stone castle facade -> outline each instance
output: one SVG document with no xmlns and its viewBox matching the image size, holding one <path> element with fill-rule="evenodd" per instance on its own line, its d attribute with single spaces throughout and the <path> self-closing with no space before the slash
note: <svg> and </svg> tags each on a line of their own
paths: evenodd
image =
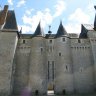
<svg viewBox="0 0 96 96">
<path fill-rule="evenodd" d="M 54 90 L 55 95 L 56 94 L 60 94 L 64 93 L 68 94 L 77 93 L 90 93 L 96 91 L 96 17 L 95 20 L 94 25 L 87 24 L 83 24 L 81 27 L 81 32 L 79 36 L 79 38 L 77 34 L 68 34 L 62 24 L 62 21 L 60 24 L 56 34 L 52 34 L 50 30 L 49 29 L 49 34 L 44 34 L 39 22 L 34 34 L 23 34 L 20 32 L 18 32 L 18 30 L 14 11 L 10 10 L 8 10 L 8 6 L 6 4 L 3 10 L 0 11 L 0 94 L 3 94 L 3 96 L 11 94 L 20 94 L 22 90 L 26 87 L 30 89 L 33 94 L 37 92 L 40 94 L 47 94 L 47 90 Z"/>
</svg>

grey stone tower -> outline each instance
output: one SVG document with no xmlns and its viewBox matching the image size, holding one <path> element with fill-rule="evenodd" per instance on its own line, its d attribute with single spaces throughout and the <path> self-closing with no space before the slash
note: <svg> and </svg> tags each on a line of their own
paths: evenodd
<svg viewBox="0 0 96 96">
<path fill-rule="evenodd" d="M 39 23 L 35 32 L 32 37 L 31 44 L 30 60 L 29 77 L 29 86 L 32 90 L 32 93 L 36 92 L 38 89 L 39 94 L 46 94 L 47 86 L 47 72 L 45 71 L 47 71 L 46 67 L 47 69 L 46 65 L 47 67 L 46 62 L 46 51 L 45 40 L 42 28 L 41 29 L 40 23 Z"/>
<path fill-rule="evenodd" d="M 5 5 L 4 9 L 0 11 L 0 95 L 5 96 L 7 96 L 11 94 L 13 90 L 13 79 L 14 71 L 13 69 L 14 65 L 13 65 L 15 53 L 16 52 L 16 48 L 18 40 L 18 32 L 16 20 L 14 11 L 8 11 L 8 7 L 9 6 Z"/>
<path fill-rule="evenodd" d="M 56 65 L 54 66 L 56 66 L 55 71 L 55 75 L 56 73 L 55 78 L 55 90 L 54 88 L 55 93 L 60 94 L 58 93 L 63 93 L 65 91 L 69 93 L 72 93 L 73 91 L 73 82 L 72 67 L 71 53 L 70 46 L 70 40 L 65 29 L 62 24 L 62 22 L 61 22 L 58 29 L 56 36 L 55 43 L 55 49 L 56 47 L 55 52 L 55 61 Z"/>
</svg>

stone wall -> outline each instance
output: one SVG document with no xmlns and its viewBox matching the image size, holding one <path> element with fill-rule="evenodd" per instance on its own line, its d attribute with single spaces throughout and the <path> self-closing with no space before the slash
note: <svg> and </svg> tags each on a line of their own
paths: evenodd
<svg viewBox="0 0 96 96">
<path fill-rule="evenodd" d="M 12 78 L 13 74 L 12 70 L 13 66 L 13 62 L 16 48 L 18 38 L 17 37 L 17 33 L 15 32 L 0 32 L 0 96 L 2 95 L 3 96 L 9 96 L 7 95 L 11 94 L 13 87 L 12 82 L 13 82 Z"/>
<path fill-rule="evenodd" d="M 92 56 L 92 52 L 90 42 L 88 39 L 81 39 L 77 40 L 79 39 L 73 39 L 75 40 L 71 40 L 71 45 L 72 55 L 73 67 L 74 83 L 74 91 L 77 93 L 86 93 L 93 92 L 94 88 L 93 84 L 94 85 L 93 71 L 94 73 L 93 68 L 94 66 L 92 58 L 93 58 Z"/>
<path fill-rule="evenodd" d="M 94 66 L 93 65 L 94 69 L 93 68 L 94 71 L 94 90 L 96 90 L 96 38 L 90 38 L 91 45 L 92 55 L 93 62 Z"/>
<path fill-rule="evenodd" d="M 94 90 L 94 77 L 95 71 L 93 56 L 95 60 L 95 55 L 91 55 L 95 53 L 95 40 L 93 40 L 90 45 L 90 40 L 88 39 L 81 39 L 71 38 L 64 36 L 66 37 L 62 37 L 54 39 L 52 38 L 46 39 L 42 37 L 34 37 L 29 39 L 23 38 L 19 39 L 17 48 L 15 56 L 16 56 L 15 62 L 16 64 L 16 69 L 14 77 L 14 93 L 17 94 L 21 92 L 22 92 L 23 89 L 27 87 L 30 88 L 31 92 L 34 93 L 38 90 L 39 94 L 46 94 L 48 89 L 53 89 L 56 94 L 62 94 L 65 90 L 66 94 L 71 94 L 75 92 L 78 93 L 84 93 L 93 92 Z M 48 71 L 48 66 L 49 68 L 49 74 Z M 93 41 L 94 41 L 94 43 L 92 43 Z M 54 74 L 54 79 L 53 77 Z M 49 66 L 48 64 L 49 62 Z"/>
<path fill-rule="evenodd" d="M 31 41 L 32 42 L 31 45 L 30 59 L 30 63 L 29 76 L 29 87 L 31 88 L 33 95 L 36 91 L 37 89 L 39 93 L 40 94 L 46 94 L 47 92 L 47 71 L 46 67 L 47 69 L 46 65 L 47 67 L 46 62 L 46 54 L 45 39 L 42 37 L 33 37 Z"/>
<path fill-rule="evenodd" d="M 65 37 L 59 37 L 61 38 L 56 38 L 55 45 L 55 61 L 56 65 L 54 66 L 56 66 L 55 73 L 56 74 L 55 77 L 55 88 L 54 90 L 56 94 L 63 94 L 63 92 L 68 93 L 66 94 L 73 93 L 73 79 L 72 66 L 71 53 L 70 46 L 70 42 L 69 38 Z"/>
<path fill-rule="evenodd" d="M 30 52 L 30 45 L 29 47 L 30 43 L 30 40 L 29 39 L 25 40 L 27 39 L 19 39 L 19 40 L 16 52 L 15 56 L 16 56 L 15 60 L 16 66 L 15 71 L 16 69 L 14 77 L 14 92 L 12 93 L 16 94 L 20 94 L 22 91 L 23 89 L 24 91 L 24 88 L 28 87 L 28 83 L 29 73 L 29 60 L 30 56 L 29 58 Z"/>
</svg>

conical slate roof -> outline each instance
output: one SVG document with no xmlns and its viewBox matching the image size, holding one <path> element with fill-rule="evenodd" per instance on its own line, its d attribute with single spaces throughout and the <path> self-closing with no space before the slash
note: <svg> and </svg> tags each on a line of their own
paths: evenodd
<svg viewBox="0 0 96 96">
<path fill-rule="evenodd" d="M 88 31 L 87 30 L 82 24 L 81 26 L 81 32 L 79 36 L 79 38 L 87 38 L 88 37 L 87 34 Z"/>
<path fill-rule="evenodd" d="M 62 24 L 62 23 L 61 21 L 57 32 L 56 37 L 61 37 L 59 36 L 67 35 L 67 33 L 65 29 Z"/>
<path fill-rule="evenodd" d="M 32 35 L 35 36 L 44 36 L 44 34 L 40 24 L 40 21 L 36 29 L 34 34 Z"/>
</svg>

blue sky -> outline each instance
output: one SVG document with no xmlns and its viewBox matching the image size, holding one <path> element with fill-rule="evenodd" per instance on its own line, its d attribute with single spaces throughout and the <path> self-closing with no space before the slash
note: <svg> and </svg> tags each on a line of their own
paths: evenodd
<svg viewBox="0 0 96 96">
<path fill-rule="evenodd" d="M 4 5 L 7 4 L 9 5 L 9 9 L 12 10 L 16 11 L 15 12 L 16 17 L 19 30 L 22 26 L 22 32 L 25 33 L 33 33 L 35 30 L 40 20 L 41 24 L 41 25 L 44 29 L 44 32 L 47 33 L 49 29 L 48 26 L 51 25 L 51 27 L 52 33 L 56 33 L 61 20 L 62 20 L 63 25 L 68 33 L 80 33 L 81 28 L 81 24 L 93 24 L 94 22 L 94 17 L 96 12 L 94 8 L 94 5 L 96 5 L 96 0 L 0 0 L 0 4 L 3 10 Z"/>
</svg>

